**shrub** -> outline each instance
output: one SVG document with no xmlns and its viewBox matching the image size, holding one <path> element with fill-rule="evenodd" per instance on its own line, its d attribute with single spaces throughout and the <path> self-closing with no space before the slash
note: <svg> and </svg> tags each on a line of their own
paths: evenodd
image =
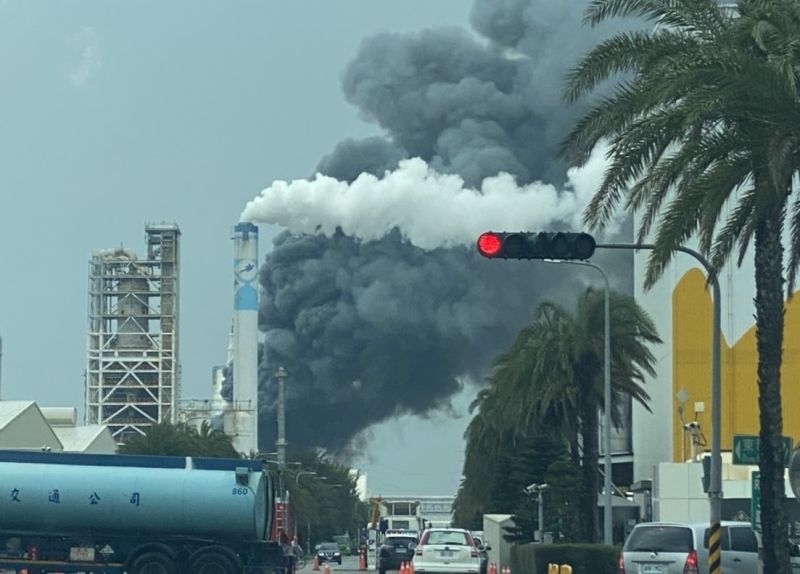
<svg viewBox="0 0 800 574">
<path fill-rule="evenodd" d="M 511 564 L 512 574 L 547 574 L 548 563 L 570 564 L 573 569 L 573 574 L 616 574 L 618 557 L 621 551 L 619 547 L 599 544 L 554 544 L 548 545 L 532 544 L 516 545 L 511 548 Z"/>
</svg>

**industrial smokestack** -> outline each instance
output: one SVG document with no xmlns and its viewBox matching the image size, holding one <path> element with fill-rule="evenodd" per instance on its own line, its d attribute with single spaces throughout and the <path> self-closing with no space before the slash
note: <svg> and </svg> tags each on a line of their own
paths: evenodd
<svg viewBox="0 0 800 574">
<path fill-rule="evenodd" d="M 286 460 L 286 448 L 287 444 L 285 428 L 285 381 L 288 374 L 283 367 L 279 367 L 276 377 L 278 382 L 277 422 L 277 437 L 276 444 L 279 464 L 285 464 Z"/>
<path fill-rule="evenodd" d="M 234 446 L 241 453 L 258 452 L 257 412 L 258 408 L 257 341 L 258 309 L 258 228 L 250 223 L 239 223 L 234 228 L 234 276 L 233 367 L 233 408 L 235 420 Z"/>
</svg>

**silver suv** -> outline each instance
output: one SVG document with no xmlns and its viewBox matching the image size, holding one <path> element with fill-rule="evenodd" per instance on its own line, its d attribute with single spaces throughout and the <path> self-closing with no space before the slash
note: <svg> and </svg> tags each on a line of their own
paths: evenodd
<svg viewBox="0 0 800 574">
<path fill-rule="evenodd" d="M 701 572 L 708 572 L 708 524 L 658 523 L 642 523 L 636 525 L 624 545 L 619 565 L 619 574 L 697 574 Z M 759 541 L 758 536 L 749 523 L 723 521 L 721 532 L 721 567 L 724 574 L 761 574 L 762 568 L 759 552 Z"/>
</svg>

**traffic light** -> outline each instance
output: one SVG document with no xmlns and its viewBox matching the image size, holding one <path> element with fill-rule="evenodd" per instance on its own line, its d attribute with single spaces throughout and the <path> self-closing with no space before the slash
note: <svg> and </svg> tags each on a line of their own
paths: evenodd
<svg viewBox="0 0 800 574">
<path fill-rule="evenodd" d="M 596 243 L 593 237 L 587 233 L 559 232 L 493 232 L 489 231 L 480 235 L 477 242 L 478 251 L 486 258 L 517 259 L 587 260 L 592 256 L 596 247 Z"/>
<path fill-rule="evenodd" d="M 702 467 L 703 473 L 701 478 L 703 490 L 704 494 L 708 492 L 710 487 L 711 467 L 711 456 L 704 456 L 702 459 Z"/>
</svg>

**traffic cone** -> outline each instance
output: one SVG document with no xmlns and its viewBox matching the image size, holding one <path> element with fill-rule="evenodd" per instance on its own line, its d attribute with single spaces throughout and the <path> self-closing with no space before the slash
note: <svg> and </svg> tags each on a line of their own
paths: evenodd
<svg viewBox="0 0 800 574">
<path fill-rule="evenodd" d="M 366 557 L 364 552 L 363 551 L 359 551 L 359 571 L 365 571 L 366 569 Z"/>
<path fill-rule="evenodd" d="M 323 566 L 323 573 L 326 574 L 331 574 L 331 570 L 330 566 L 328 562 L 325 562 Z"/>
<path fill-rule="evenodd" d="M 319 571 L 320 569 L 319 558 L 315 554 L 312 564 L 312 570 L 315 571 Z"/>
<path fill-rule="evenodd" d="M 414 565 L 413 560 L 409 562 L 409 574 L 415 574 L 415 569 Z"/>
<path fill-rule="evenodd" d="M 495 563 L 492 563 L 489 565 L 488 574 L 497 574 L 497 568 Z"/>
<path fill-rule="evenodd" d="M 400 574 L 408 574 L 406 569 L 407 567 L 406 562 L 402 562 L 400 568 Z"/>
</svg>

